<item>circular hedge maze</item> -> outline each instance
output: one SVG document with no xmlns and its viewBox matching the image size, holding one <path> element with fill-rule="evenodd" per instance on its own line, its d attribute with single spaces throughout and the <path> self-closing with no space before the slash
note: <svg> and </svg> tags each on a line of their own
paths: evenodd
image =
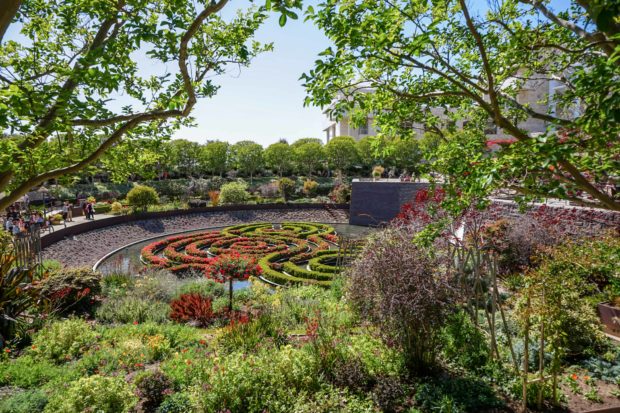
<svg viewBox="0 0 620 413">
<path fill-rule="evenodd" d="M 336 265 L 340 253 L 334 228 L 325 224 L 295 222 L 282 224 L 278 227 L 268 224 L 246 224 L 228 227 L 218 231 L 207 231 L 185 235 L 172 236 L 152 243 L 143 248 L 141 252 L 141 261 L 150 266 L 164 268 L 176 273 L 180 273 L 193 270 L 203 272 L 206 276 L 224 282 L 210 271 L 211 265 L 221 256 L 235 253 L 255 258 L 262 270 L 262 278 L 276 284 L 308 284 L 329 285 L 334 275 L 340 271 L 340 267 Z"/>
</svg>

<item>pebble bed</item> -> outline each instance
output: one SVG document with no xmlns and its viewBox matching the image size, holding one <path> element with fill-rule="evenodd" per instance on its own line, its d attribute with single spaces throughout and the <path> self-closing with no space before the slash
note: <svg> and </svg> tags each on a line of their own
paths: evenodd
<svg viewBox="0 0 620 413">
<path fill-rule="evenodd" d="M 302 210 L 280 210 L 213 212 L 203 213 L 140 221 L 108 227 L 79 234 L 73 238 L 68 238 L 51 245 L 43 250 L 43 259 L 52 259 L 60 261 L 63 265 L 71 267 L 92 266 L 101 258 L 108 253 L 133 242 L 183 231 L 214 227 L 220 227 L 244 223 L 263 222 L 285 222 L 292 221 L 305 222 L 348 223 L 349 218 L 347 210 L 329 210 L 306 209 Z"/>
</svg>

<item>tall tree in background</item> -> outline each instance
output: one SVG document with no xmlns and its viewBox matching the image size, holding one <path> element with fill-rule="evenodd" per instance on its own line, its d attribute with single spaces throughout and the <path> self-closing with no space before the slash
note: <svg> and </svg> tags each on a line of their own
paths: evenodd
<svg viewBox="0 0 620 413">
<path fill-rule="evenodd" d="M 199 173 L 200 160 L 202 153 L 202 149 L 199 143 L 190 141 L 183 139 L 176 139 L 169 142 L 171 151 L 172 163 L 179 174 L 184 175 L 188 177 L 192 177 Z"/>
<path fill-rule="evenodd" d="M 265 149 L 264 156 L 266 165 L 274 171 L 282 178 L 283 173 L 289 171 L 292 167 L 293 154 L 291 148 L 287 142 L 278 142 L 273 144 L 272 144 Z"/>
<path fill-rule="evenodd" d="M 359 161 L 355 139 L 349 136 L 337 136 L 330 140 L 325 147 L 326 157 L 329 167 L 335 170 L 340 174 L 344 173 L 349 169 L 357 162 Z"/>
<path fill-rule="evenodd" d="M 230 146 L 227 142 L 215 141 L 211 141 L 202 147 L 201 162 L 202 168 L 210 172 L 214 175 L 219 175 L 220 177 L 227 171 L 229 164 Z"/>
<path fill-rule="evenodd" d="M 294 142 L 291 146 L 295 168 L 299 172 L 310 176 L 317 171 L 322 168 L 325 162 L 325 152 L 321 140 L 314 138 L 303 138 Z"/>
<path fill-rule="evenodd" d="M 553 10 L 547 1 L 519 0 L 498 0 L 483 10 L 470 10 L 465 0 L 444 0 L 429 2 L 422 0 L 325 0 L 316 11 L 310 7 L 308 16 L 338 46 L 324 51 L 312 70 L 302 77 L 310 94 L 307 103 L 328 107 L 339 93 L 345 96 L 331 108 L 331 115 L 338 116 L 346 112 L 373 113 L 382 132 L 394 136 L 411 134 L 412 124 L 421 123 L 426 130 L 441 137 L 441 142 L 436 148 L 434 168 L 446 178 L 445 187 L 457 198 L 481 197 L 498 188 L 511 188 L 527 199 L 538 197 L 560 197 L 585 205 L 620 210 L 620 195 L 609 188 L 617 186 L 620 167 L 620 47 L 620 4 L 616 1 L 573 0 L 566 10 Z M 509 137 L 496 152 L 489 152 L 484 131 L 490 120 Z M 543 121 L 548 127 L 536 137 L 522 129 L 527 118 Z M 525 103 L 524 94 L 534 94 L 551 81 L 555 82 L 541 102 Z M 470 122 L 458 131 L 453 124 L 464 118 Z M 376 93 L 357 93 L 370 88 Z M 440 117 L 433 109 L 444 110 Z"/>
<path fill-rule="evenodd" d="M 252 141 L 247 140 L 245 141 L 240 141 L 232 146 L 232 152 L 237 169 L 250 177 L 250 182 L 252 183 L 254 174 L 260 170 L 264 166 L 263 149 L 261 145 Z"/>
<path fill-rule="evenodd" d="M 97 161 L 106 151 L 122 143 L 124 139 L 167 137 L 181 125 L 189 122 L 188 117 L 198 99 L 213 96 L 218 88 L 211 80 L 214 75 L 223 73 L 229 65 L 247 66 L 257 54 L 271 49 L 271 45 L 264 45 L 252 40 L 255 32 L 265 19 L 267 8 L 282 12 L 281 24 L 296 16 L 290 9 L 299 6 L 299 2 L 270 1 L 263 7 L 242 12 L 227 21 L 217 15 L 229 0 L 180 2 L 175 0 L 49 0 L 7 0 L 2 3 L 0 14 L 0 130 L 5 134 L 0 140 L 0 190 L 6 194 L 0 201 L 0 209 L 5 207 L 35 186 L 47 180 L 78 172 Z M 48 146 L 52 137 L 58 140 L 60 148 Z"/>
</svg>

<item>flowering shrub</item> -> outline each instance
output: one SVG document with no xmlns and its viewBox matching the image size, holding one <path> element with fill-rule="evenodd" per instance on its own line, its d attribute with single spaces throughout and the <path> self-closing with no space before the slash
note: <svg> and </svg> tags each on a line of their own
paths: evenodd
<svg viewBox="0 0 620 413">
<path fill-rule="evenodd" d="M 314 196 L 317 192 L 319 184 L 316 181 L 308 179 L 304 181 L 303 188 L 303 193 L 307 196 Z"/>
<path fill-rule="evenodd" d="M 89 311 L 93 304 L 98 300 L 97 296 L 101 289 L 100 283 L 102 278 L 101 274 L 89 268 L 73 268 L 71 269 L 61 269 L 49 274 L 38 283 L 37 282 L 36 287 L 41 297 L 46 300 L 48 307 L 48 311 L 62 313 L 75 312 L 79 313 Z"/>
<path fill-rule="evenodd" d="M 208 325 L 213 321 L 215 314 L 212 307 L 212 299 L 201 295 L 197 293 L 181 294 L 177 299 L 172 300 L 170 304 L 171 309 L 170 318 L 175 321 L 186 323 L 190 322 L 203 327 Z"/>
<path fill-rule="evenodd" d="M 226 255 L 220 256 L 211 266 L 211 273 L 226 279 L 246 280 L 251 276 L 258 276 L 262 273 L 262 269 L 257 263 L 256 259 L 244 256 L 236 252 L 231 252 Z"/>
</svg>

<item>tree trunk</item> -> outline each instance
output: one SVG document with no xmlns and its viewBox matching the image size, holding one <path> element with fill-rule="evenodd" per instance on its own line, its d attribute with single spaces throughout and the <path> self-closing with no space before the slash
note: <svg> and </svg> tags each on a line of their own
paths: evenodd
<svg viewBox="0 0 620 413">
<path fill-rule="evenodd" d="M 2 42 L 4 36 L 8 28 L 12 22 L 21 4 L 22 0 L 2 0 L 0 4 L 0 42 Z"/>
</svg>

